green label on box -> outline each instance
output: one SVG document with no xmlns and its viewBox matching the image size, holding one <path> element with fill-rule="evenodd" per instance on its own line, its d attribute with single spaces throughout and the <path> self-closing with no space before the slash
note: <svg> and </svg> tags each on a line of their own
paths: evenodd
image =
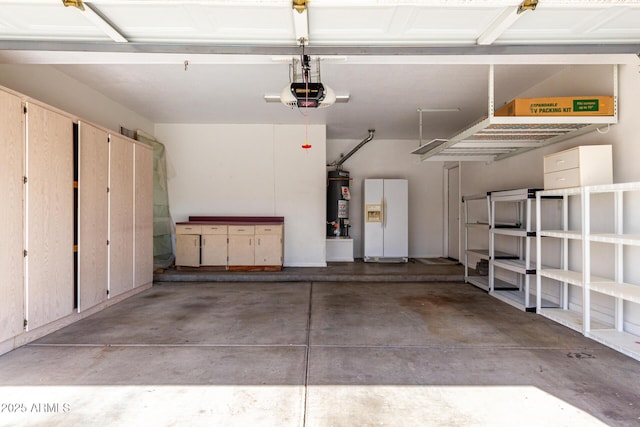
<svg viewBox="0 0 640 427">
<path fill-rule="evenodd" d="M 573 100 L 573 112 L 599 112 L 599 99 L 584 99 L 582 100 Z"/>
</svg>

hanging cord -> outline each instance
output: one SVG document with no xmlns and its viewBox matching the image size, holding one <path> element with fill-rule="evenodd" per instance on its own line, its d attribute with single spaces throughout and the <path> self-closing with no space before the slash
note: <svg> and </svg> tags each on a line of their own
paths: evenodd
<svg viewBox="0 0 640 427">
<path fill-rule="evenodd" d="M 308 86 L 309 80 L 308 73 L 304 73 L 305 83 L 305 88 L 306 92 L 305 97 L 305 122 L 306 120 L 305 127 L 305 144 L 301 147 L 306 150 L 312 148 L 308 141 L 309 116 L 308 113 Z"/>
<path fill-rule="evenodd" d="M 607 124 L 607 126 L 606 130 L 601 130 L 600 128 L 596 128 L 597 132 L 601 134 L 605 134 L 609 132 L 610 128 L 610 124 Z"/>
<path fill-rule="evenodd" d="M 309 74 L 310 68 L 309 64 L 308 59 L 305 55 L 304 48 L 304 43 L 302 46 L 302 54 L 301 63 L 303 74 L 305 82 L 305 144 L 301 147 L 306 150 L 310 149 L 312 146 L 309 144 L 308 139 L 309 115 L 308 110 L 309 101 L 308 103 L 309 91 Z"/>
</svg>

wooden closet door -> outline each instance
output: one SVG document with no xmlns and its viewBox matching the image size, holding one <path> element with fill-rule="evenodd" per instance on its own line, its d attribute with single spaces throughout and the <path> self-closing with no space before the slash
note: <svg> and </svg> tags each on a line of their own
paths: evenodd
<svg viewBox="0 0 640 427">
<path fill-rule="evenodd" d="M 135 161 L 135 277 L 134 286 L 139 286 L 151 283 L 153 280 L 153 267 L 154 263 L 153 254 L 153 171 L 154 153 L 152 148 L 137 143 L 134 147 Z"/>
<path fill-rule="evenodd" d="M 79 197 L 78 228 L 79 250 L 79 311 L 85 310 L 107 299 L 108 279 L 108 195 L 109 149 L 107 132 L 83 122 L 79 122 L 79 181 L 78 185 Z"/>
<path fill-rule="evenodd" d="M 27 104 L 27 185 L 26 189 L 27 231 L 27 317 L 29 330 L 42 326 L 72 313 L 74 308 L 74 197 L 73 124 L 71 119 L 58 113 L 33 104 Z"/>
<path fill-rule="evenodd" d="M 0 90 L 0 154 L 0 200 L 2 204 L 0 211 L 0 223 L 3 229 L 2 238 L 0 242 L 0 342 L 19 334 L 23 331 L 24 311 L 24 290 L 23 257 L 24 244 L 23 235 L 23 185 L 24 117 L 21 99 L 16 96 Z"/>
<path fill-rule="evenodd" d="M 110 242 L 109 246 L 110 262 L 110 297 L 116 296 L 132 289 L 134 282 L 134 154 L 133 143 L 127 139 L 118 135 L 110 134 Z"/>
</svg>

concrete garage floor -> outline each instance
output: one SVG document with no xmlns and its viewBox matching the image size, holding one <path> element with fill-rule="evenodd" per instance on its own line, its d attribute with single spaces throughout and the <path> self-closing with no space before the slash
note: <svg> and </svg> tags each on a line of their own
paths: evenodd
<svg viewBox="0 0 640 427">
<path fill-rule="evenodd" d="M 545 426 L 640 425 L 640 363 L 535 314 L 521 312 L 462 282 L 337 282 L 161 283 L 138 295 L 68 327 L 0 357 L 0 425 L 101 425 L 265 425 L 269 426 L 438 425 Z"/>
</svg>

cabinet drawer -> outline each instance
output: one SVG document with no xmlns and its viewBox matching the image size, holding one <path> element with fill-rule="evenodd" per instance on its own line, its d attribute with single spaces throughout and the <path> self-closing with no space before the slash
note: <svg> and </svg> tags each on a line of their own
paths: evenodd
<svg viewBox="0 0 640 427">
<path fill-rule="evenodd" d="M 201 234 L 202 228 L 202 226 L 198 225 L 194 225 L 178 224 L 180 225 L 176 225 L 176 234 Z"/>
<path fill-rule="evenodd" d="M 228 228 L 228 234 L 233 235 L 253 235 L 255 231 L 255 226 L 251 225 L 246 226 L 242 226 L 230 225 Z"/>
<path fill-rule="evenodd" d="M 282 234 L 282 225 L 256 225 L 255 228 L 255 234 L 258 235 L 278 235 Z"/>
<path fill-rule="evenodd" d="M 544 174 L 544 189 L 556 189 L 565 188 L 576 187 L 581 185 L 580 178 L 580 168 L 572 168 L 574 169 L 565 170 L 554 172 Z"/>
<path fill-rule="evenodd" d="M 207 235 L 226 235 L 227 233 L 227 225 L 214 225 L 210 226 L 202 226 L 202 233 L 200 234 Z"/>
<path fill-rule="evenodd" d="M 544 157 L 544 173 L 547 173 L 576 168 L 580 167 L 580 152 L 578 148 L 568 150 L 548 155 Z"/>
</svg>

